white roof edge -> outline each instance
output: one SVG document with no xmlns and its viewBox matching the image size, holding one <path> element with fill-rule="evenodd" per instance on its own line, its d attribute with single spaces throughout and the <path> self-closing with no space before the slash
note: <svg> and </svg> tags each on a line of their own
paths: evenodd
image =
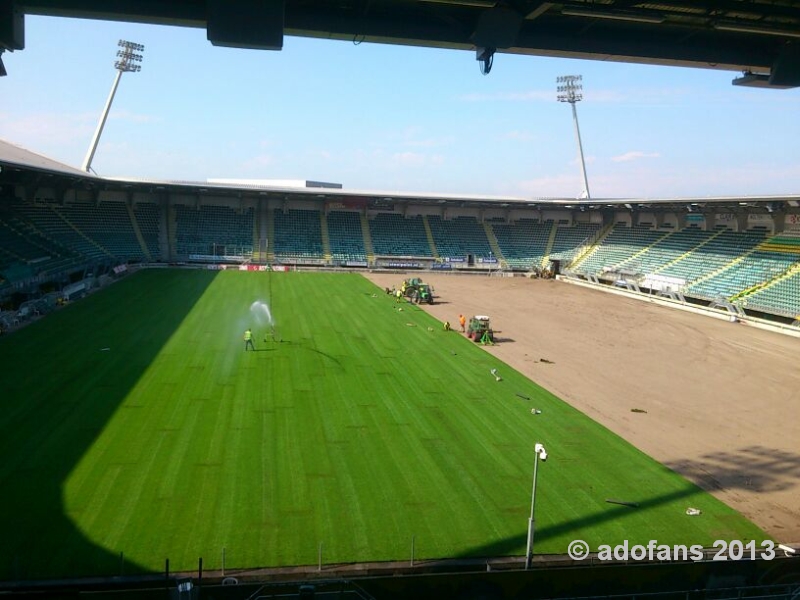
<svg viewBox="0 0 800 600">
<path fill-rule="evenodd" d="M 393 190 L 352 189 L 333 187 L 305 187 L 262 185 L 256 182 L 251 184 L 230 180 L 189 181 L 126 177 L 115 177 L 99 176 L 60 162 L 11 142 L 0 139 L 0 163 L 72 176 L 78 176 L 100 182 L 105 181 L 136 185 L 167 186 L 185 186 L 207 191 L 212 189 L 227 192 L 239 190 L 298 194 L 328 199 L 360 197 L 384 198 L 388 201 L 411 201 L 418 200 L 450 202 L 482 202 L 501 205 L 505 203 L 517 205 L 534 204 L 565 208 L 591 207 L 598 208 L 604 205 L 611 207 L 642 207 L 667 203 L 698 204 L 771 202 L 790 201 L 800 203 L 800 193 L 732 196 L 637 198 L 604 198 L 524 197 L 471 194 L 416 192 L 404 192 Z M 282 180 L 287 183 L 301 180 Z M 310 183 L 315 180 L 303 180 Z"/>
</svg>

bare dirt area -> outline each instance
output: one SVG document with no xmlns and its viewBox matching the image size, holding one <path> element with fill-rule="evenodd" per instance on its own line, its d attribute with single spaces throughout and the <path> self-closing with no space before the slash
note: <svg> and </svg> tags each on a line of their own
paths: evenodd
<svg viewBox="0 0 800 600">
<path fill-rule="evenodd" d="M 440 320 L 449 320 L 457 329 L 459 315 L 488 314 L 499 342 L 485 349 L 672 469 L 744 514 L 781 543 L 800 543 L 800 339 L 556 281 L 452 275 L 424 274 L 424 280 L 434 286 L 438 304 L 423 307 Z M 373 273 L 366 276 L 382 288 L 400 284 L 405 275 Z"/>
</svg>

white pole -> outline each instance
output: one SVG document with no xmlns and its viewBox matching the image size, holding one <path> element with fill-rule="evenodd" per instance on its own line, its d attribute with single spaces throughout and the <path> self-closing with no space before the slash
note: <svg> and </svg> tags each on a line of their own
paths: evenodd
<svg viewBox="0 0 800 600">
<path fill-rule="evenodd" d="M 118 70 L 116 75 L 108 98 L 88 151 L 83 164 L 82 169 L 88 173 L 90 170 L 92 161 L 109 112 L 112 103 L 123 72 L 122 70 Z"/>
<path fill-rule="evenodd" d="M 534 535 L 535 529 L 535 521 L 534 516 L 535 500 L 539 452 L 535 452 L 531 501 L 531 508 L 528 526 L 526 557 L 525 570 L 530 569 L 532 561 Z"/>
<path fill-rule="evenodd" d="M 580 161 L 585 194 L 587 199 L 591 198 L 589 190 L 588 181 L 585 165 L 584 156 L 578 120 L 576 106 L 576 102 L 571 102 L 576 135 L 578 144 Z"/>
</svg>

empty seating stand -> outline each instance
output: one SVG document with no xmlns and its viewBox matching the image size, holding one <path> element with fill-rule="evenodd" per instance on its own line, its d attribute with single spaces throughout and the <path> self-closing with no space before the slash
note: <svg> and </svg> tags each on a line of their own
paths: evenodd
<svg viewBox="0 0 800 600">
<path fill-rule="evenodd" d="M 720 297 L 728 298 L 740 292 L 778 276 L 787 270 L 797 258 L 790 254 L 775 253 L 756 250 L 714 276 L 700 282 L 689 287 L 688 294 L 699 297 L 713 299 Z"/>
<path fill-rule="evenodd" d="M 292 261 L 302 260 L 313 261 L 320 261 L 324 260 L 321 224 L 321 214 L 319 210 L 297 209 L 274 209 L 274 241 L 273 250 L 277 260 Z"/>
<path fill-rule="evenodd" d="M 161 251 L 159 239 L 159 225 L 161 212 L 157 204 L 149 203 L 138 203 L 134 205 L 133 210 L 140 232 L 150 254 L 153 259 L 158 259 L 161 255 Z"/>
<path fill-rule="evenodd" d="M 520 219 L 512 223 L 492 223 L 492 228 L 503 255 L 510 268 L 518 270 L 527 270 L 540 265 L 543 260 L 553 223 L 552 222 L 540 223 L 536 220 L 530 219 Z"/>
<path fill-rule="evenodd" d="M 374 251 L 377 256 L 410 257 L 433 257 L 433 256 L 421 216 L 407 217 L 397 213 L 379 213 L 369 221 L 370 229 Z"/>
<path fill-rule="evenodd" d="M 604 238 L 599 247 L 584 260 L 577 265 L 575 270 L 580 273 L 589 274 L 595 274 L 600 273 L 605 269 L 615 268 L 630 260 L 635 255 L 654 243 L 668 232 L 654 230 L 644 226 L 637 226 L 629 227 L 624 224 L 617 224 L 608 236 Z"/>
<path fill-rule="evenodd" d="M 691 226 L 683 230 L 674 232 L 654 244 L 636 258 L 622 264 L 622 268 L 629 269 L 638 273 L 647 274 L 656 273 L 670 263 L 697 247 L 710 237 L 714 233 L 705 231 L 695 226 Z"/>
<path fill-rule="evenodd" d="M 749 294 L 751 289 L 766 285 L 781 278 L 792 268 L 800 264 L 800 239 L 781 235 L 771 238 L 758 245 L 753 252 L 748 253 L 729 267 L 712 277 L 702 281 L 690 288 L 689 292 L 700 297 L 711 298 L 722 296 L 727 298 L 736 295 L 745 296 L 748 307 L 753 298 Z M 760 298 L 771 298 L 768 292 Z M 784 290 L 784 286 L 779 286 L 777 290 Z M 756 292 L 753 296 L 758 297 Z"/>
<path fill-rule="evenodd" d="M 248 208 L 242 211 L 227 206 L 203 205 L 199 207 L 175 205 L 176 231 L 176 251 L 179 256 L 205 255 L 224 256 L 244 259 L 252 256 L 253 246 L 253 208 Z"/>
<path fill-rule="evenodd" d="M 577 252 L 582 246 L 586 245 L 591 238 L 596 235 L 600 228 L 599 224 L 578 223 L 568 227 L 558 227 L 550 254 L 550 258 L 560 260 L 566 263 L 572 260 Z"/>
<path fill-rule="evenodd" d="M 461 216 L 448 220 L 443 219 L 437 215 L 431 215 L 427 218 L 438 254 L 442 258 L 466 259 L 470 256 L 474 259 L 491 257 L 492 253 L 484 228 L 474 217 Z"/>
<path fill-rule="evenodd" d="M 361 214 L 354 211 L 330 211 L 327 216 L 328 229 L 331 255 L 334 261 L 340 262 L 353 261 L 364 262 L 367 258 L 361 226 Z"/>
<path fill-rule="evenodd" d="M 89 261 L 107 261 L 112 258 L 110 254 L 84 234 L 77 229 L 77 225 L 72 224 L 66 216 L 62 216 L 61 211 L 65 207 L 52 203 L 26 203 L 17 203 L 14 208 L 22 217 L 30 221 L 35 228 L 56 243 L 77 252 Z M 66 214 L 71 214 L 70 209 L 65 209 Z"/>
<path fill-rule="evenodd" d="M 760 232 L 746 232 L 742 233 L 726 230 L 709 241 L 660 271 L 659 274 L 682 278 L 689 283 L 713 273 L 743 254 L 751 250 L 764 239 L 764 234 Z"/>
<path fill-rule="evenodd" d="M 777 314 L 788 317 L 797 318 L 800 314 L 800 270 L 746 297 L 745 304 L 746 308 Z"/>
<path fill-rule="evenodd" d="M 137 261 L 144 258 L 144 253 L 134 231 L 126 205 L 121 202 L 100 202 L 99 204 L 89 203 L 72 203 L 55 209 L 83 234 L 108 253 L 119 259 L 129 261 Z"/>
<path fill-rule="evenodd" d="M 56 277 L 94 264 L 120 260 L 140 260 L 149 254 L 157 261 L 167 250 L 160 247 L 169 232 L 178 258 L 215 255 L 246 259 L 252 256 L 256 209 L 216 205 L 172 205 L 173 222 L 168 220 L 167 208 L 153 202 L 140 202 L 130 207 L 119 201 L 87 202 L 24 201 L 8 196 L 0 206 L 0 286 L 7 290 L 41 276 Z M 630 227 L 620 222 L 574 269 L 578 273 L 597 274 L 607 267 L 642 274 L 658 274 L 686 280 L 685 295 L 702 299 L 729 298 L 750 310 L 793 318 L 800 315 L 800 235 L 785 233 L 769 237 L 764 228 L 738 232 L 721 227 L 707 231 L 693 225 L 681 230 L 643 225 Z M 482 259 L 493 255 L 486 228 L 472 215 L 445 219 L 438 215 L 405 215 L 389 211 L 376 213 L 368 222 L 376 257 L 409 258 Z M 319 209 L 307 208 L 273 209 L 261 231 L 271 231 L 270 247 L 277 261 L 323 264 L 328 246 L 334 263 L 367 263 L 362 213 L 355 210 L 331 210 L 325 217 L 328 238 L 323 242 L 323 216 Z M 579 223 L 573 225 L 524 219 L 508 222 L 498 216 L 486 220 L 509 267 L 520 271 L 540 266 L 546 256 L 568 262 L 598 234 L 601 224 Z M 172 225 L 162 232 L 162 220 Z"/>
</svg>

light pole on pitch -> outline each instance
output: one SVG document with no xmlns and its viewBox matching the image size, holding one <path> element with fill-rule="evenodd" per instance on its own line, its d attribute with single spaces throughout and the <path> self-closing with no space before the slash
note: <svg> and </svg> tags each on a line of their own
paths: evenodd
<svg viewBox="0 0 800 600">
<path fill-rule="evenodd" d="M 535 521 L 534 514 L 538 465 L 539 459 L 546 461 L 547 457 L 547 453 L 544 447 L 541 443 L 535 443 L 535 452 L 533 474 L 533 480 L 531 498 L 531 506 L 530 515 L 528 523 L 528 530 L 525 568 L 529 569 L 531 566 L 533 550 L 533 544 L 535 529 Z"/>
</svg>

